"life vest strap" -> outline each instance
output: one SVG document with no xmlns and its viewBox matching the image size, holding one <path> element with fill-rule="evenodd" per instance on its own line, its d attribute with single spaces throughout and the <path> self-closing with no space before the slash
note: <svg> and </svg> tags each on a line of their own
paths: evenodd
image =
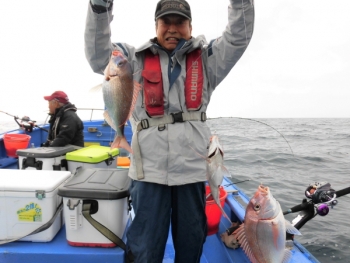
<svg viewBox="0 0 350 263">
<path fill-rule="evenodd" d="M 177 122 L 194 121 L 201 121 L 203 122 L 207 120 L 207 117 L 205 112 L 179 112 L 177 113 L 172 113 L 159 118 L 150 118 L 141 120 L 137 125 L 137 131 L 140 131 L 147 128 L 162 125 L 169 124 L 173 124 Z"/>
</svg>

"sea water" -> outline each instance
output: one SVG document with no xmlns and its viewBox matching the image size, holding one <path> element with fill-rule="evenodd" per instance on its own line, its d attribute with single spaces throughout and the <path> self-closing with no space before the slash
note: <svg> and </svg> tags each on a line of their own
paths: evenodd
<svg viewBox="0 0 350 263">
<path fill-rule="evenodd" d="M 315 182 L 329 182 L 336 191 L 350 186 L 350 119 L 252 119 L 230 118 L 208 119 L 208 124 L 212 132 L 218 135 L 225 152 L 225 165 L 232 175 L 232 182 L 250 180 L 237 184 L 250 198 L 261 183 L 269 187 L 273 195 L 280 203 L 283 211 L 300 203 L 305 197 L 304 193 L 308 185 Z M 302 236 L 294 237 L 322 263 L 345 262 L 350 262 L 350 195 L 338 198 L 338 203 L 325 217 L 317 216 L 305 224 L 301 229 Z M 14 122 L 0 123 L 0 133 L 17 128 Z M 285 216 L 290 221 L 296 217 L 298 213 Z"/>
<path fill-rule="evenodd" d="M 253 195 L 260 183 L 269 186 L 273 195 L 280 203 L 283 211 L 300 203 L 305 197 L 304 193 L 308 185 L 315 182 L 329 182 L 334 190 L 339 190 L 350 186 L 350 119 L 259 119 L 219 118 L 208 121 L 211 131 L 219 136 L 224 149 L 225 165 L 232 175 L 232 182 L 248 180 L 250 181 L 237 184 L 249 197 Z M 322 263 L 345 262 L 350 262 L 350 195 L 338 198 L 338 203 L 325 217 L 317 216 L 305 224 L 301 229 L 302 236 L 294 237 Z M 286 216 L 287 220 L 292 221 L 299 213 L 295 213 Z"/>
</svg>

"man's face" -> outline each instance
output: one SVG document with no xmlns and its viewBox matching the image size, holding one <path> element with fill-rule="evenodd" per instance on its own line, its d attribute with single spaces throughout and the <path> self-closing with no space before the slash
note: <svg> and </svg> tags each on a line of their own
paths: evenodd
<svg viewBox="0 0 350 263">
<path fill-rule="evenodd" d="M 169 51 L 171 51 L 175 49 L 178 43 L 181 38 L 188 40 L 191 38 L 192 27 L 189 19 L 179 15 L 173 14 L 171 15 L 166 15 L 158 19 L 156 25 L 156 33 L 158 42 L 161 46 Z"/>
<path fill-rule="evenodd" d="M 48 101 L 49 111 L 50 114 L 54 114 L 56 109 L 60 107 L 58 106 L 60 106 L 58 101 L 56 99 L 52 99 L 54 100 Z"/>
</svg>

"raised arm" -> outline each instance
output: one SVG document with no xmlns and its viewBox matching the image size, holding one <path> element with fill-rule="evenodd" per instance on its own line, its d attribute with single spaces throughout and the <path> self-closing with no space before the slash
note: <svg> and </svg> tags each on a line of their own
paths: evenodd
<svg viewBox="0 0 350 263">
<path fill-rule="evenodd" d="M 211 85 L 214 88 L 219 85 L 226 76 L 241 57 L 249 44 L 252 37 L 254 25 L 254 4 L 253 0 L 230 0 L 230 4 L 228 8 L 228 25 L 220 38 L 211 41 L 208 47 L 208 74 Z"/>
<path fill-rule="evenodd" d="M 102 74 L 104 70 L 108 63 L 113 46 L 110 38 L 111 34 L 110 29 L 110 24 L 113 18 L 112 14 L 113 2 L 112 0 L 89 0 L 88 12 L 87 15 L 85 33 L 84 37 L 85 43 L 85 52 L 86 58 L 94 72 Z"/>
</svg>

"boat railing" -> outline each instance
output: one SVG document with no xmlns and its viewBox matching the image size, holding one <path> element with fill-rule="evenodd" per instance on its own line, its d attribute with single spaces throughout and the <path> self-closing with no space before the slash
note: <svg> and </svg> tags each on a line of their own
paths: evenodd
<svg viewBox="0 0 350 263">
<path fill-rule="evenodd" d="M 90 111 L 90 117 L 88 118 L 83 118 L 83 119 L 91 121 L 93 120 L 94 114 L 97 111 L 103 111 L 106 109 L 96 108 L 77 108 L 78 115 L 84 115 L 79 111 L 88 111 L 86 112 Z M 102 117 L 102 115 L 97 118 L 99 119 L 103 118 Z M 82 117 L 84 116 L 80 116 Z"/>
</svg>

